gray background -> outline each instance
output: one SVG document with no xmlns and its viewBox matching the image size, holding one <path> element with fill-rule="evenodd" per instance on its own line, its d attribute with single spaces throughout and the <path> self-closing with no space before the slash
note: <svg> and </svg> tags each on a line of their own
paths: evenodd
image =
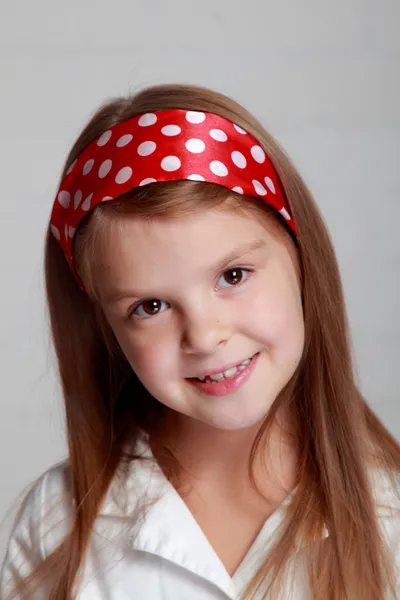
<svg viewBox="0 0 400 600">
<path fill-rule="evenodd" d="M 1 271 L 0 318 L 0 519 L 4 518 L 0 539 L 0 559 L 18 493 L 33 479 L 65 455 L 64 423 L 44 305 L 42 257 L 45 231 L 62 163 L 72 142 L 94 109 L 106 98 L 160 82 L 184 82 L 207 85 L 234 97 L 259 117 L 288 151 L 312 190 L 324 214 L 335 243 L 341 267 L 352 330 L 356 362 L 362 390 L 393 433 L 400 438 L 399 395 L 400 326 L 397 311 L 400 306 L 399 246 L 400 138 L 400 4 L 398 0 L 253 0 L 242 2 L 231 0 L 112 0 L 40 0 L 30 1 L 0 0 L 0 267 Z"/>
</svg>

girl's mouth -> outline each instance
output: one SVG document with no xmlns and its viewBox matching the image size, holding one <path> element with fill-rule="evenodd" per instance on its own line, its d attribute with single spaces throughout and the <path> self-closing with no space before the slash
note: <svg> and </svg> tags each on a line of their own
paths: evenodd
<svg viewBox="0 0 400 600">
<path fill-rule="evenodd" d="M 258 357 L 260 353 L 256 353 L 253 357 L 246 359 L 236 366 L 229 369 L 223 372 L 199 378 L 188 378 L 187 381 L 206 394 L 216 396 L 222 396 L 233 392 L 240 388 L 247 380 L 252 372 Z"/>
</svg>

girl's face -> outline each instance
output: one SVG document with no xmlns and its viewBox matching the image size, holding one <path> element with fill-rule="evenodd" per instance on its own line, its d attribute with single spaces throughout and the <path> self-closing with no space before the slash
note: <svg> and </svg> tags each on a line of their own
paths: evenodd
<svg viewBox="0 0 400 600">
<path fill-rule="evenodd" d="M 153 397 L 185 418 L 196 420 L 221 430 L 234 430 L 251 427 L 264 418 L 277 396 L 293 375 L 302 355 L 304 340 L 303 312 L 294 249 L 274 235 L 272 225 L 263 224 L 255 217 L 225 207 L 190 216 L 147 222 L 138 218 L 127 219 L 120 228 L 115 228 L 108 241 L 101 249 L 101 266 L 98 279 L 98 289 L 103 310 L 127 359 L 138 377 Z M 247 368 L 243 365 L 234 378 L 218 384 L 193 382 L 192 378 L 223 371 L 256 355 Z"/>
</svg>

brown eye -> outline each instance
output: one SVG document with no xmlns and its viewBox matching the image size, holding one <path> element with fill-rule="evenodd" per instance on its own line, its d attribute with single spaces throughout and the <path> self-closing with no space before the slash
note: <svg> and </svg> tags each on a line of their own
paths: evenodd
<svg viewBox="0 0 400 600">
<path fill-rule="evenodd" d="M 163 302 L 157 299 L 148 299 L 137 306 L 132 313 L 140 317 L 153 316 L 157 314 L 162 310 L 162 306 Z"/>
<path fill-rule="evenodd" d="M 157 313 L 160 309 L 160 302 L 154 298 L 143 303 L 143 307 L 146 313 L 152 315 Z"/>
<path fill-rule="evenodd" d="M 223 275 L 226 282 L 230 285 L 234 285 L 241 282 L 243 278 L 243 269 L 239 268 L 232 268 L 224 273 Z"/>
</svg>

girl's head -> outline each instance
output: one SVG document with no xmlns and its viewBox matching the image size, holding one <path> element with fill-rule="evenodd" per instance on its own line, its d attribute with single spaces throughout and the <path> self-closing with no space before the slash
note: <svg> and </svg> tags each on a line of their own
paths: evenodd
<svg viewBox="0 0 400 600">
<path fill-rule="evenodd" d="M 280 148 L 245 110 L 223 96 L 198 88 L 164 86 L 143 92 L 130 102 L 110 103 L 89 125 L 69 157 L 53 210 L 51 232 L 61 245 L 72 273 L 62 269 L 71 287 L 82 287 L 81 301 L 91 307 L 107 348 L 154 399 L 158 410 L 170 407 L 174 413 L 193 418 L 222 429 L 238 429 L 261 424 L 276 399 L 294 377 L 304 352 L 303 278 L 298 241 L 302 227 L 298 231 L 291 207 L 293 202 L 282 186 L 284 176 L 293 187 L 297 177 Z M 192 381 L 237 366 L 253 357 L 251 378 L 232 393 L 214 386 L 207 395 Z M 322 227 L 314 206 L 316 229 Z M 104 118 L 114 108 L 111 120 Z M 49 249 L 56 246 L 50 237 Z M 163 167 L 167 155 L 170 165 Z M 180 168 L 172 164 L 174 156 Z"/>
<path fill-rule="evenodd" d="M 112 203 L 102 204 L 76 246 L 83 277 L 110 326 L 118 344 L 134 372 L 151 395 L 164 405 L 183 415 L 221 429 L 246 428 L 262 422 L 275 399 L 294 374 L 303 352 L 304 332 L 299 274 L 295 247 L 290 236 L 272 215 L 248 200 L 236 197 L 227 190 L 209 189 L 214 184 L 182 182 L 174 184 L 156 184 L 154 189 Z M 252 376 L 232 393 L 207 384 L 208 392 L 202 393 L 192 380 L 213 373 L 219 373 L 256 356 Z M 164 210 L 155 218 L 147 202 L 146 194 Z M 94 254 L 85 253 L 85 245 L 89 238 Z M 170 206 L 164 206 L 167 198 Z"/>
<path fill-rule="evenodd" d="M 54 220 L 46 242 L 46 280 L 53 335 L 63 386 L 77 517 L 74 531 L 56 557 L 61 567 L 67 556 L 71 574 L 77 571 L 99 507 L 127 445 L 143 429 L 156 439 L 172 413 L 184 423 L 192 419 L 226 431 L 256 426 L 263 435 L 281 408 L 290 415 L 299 451 L 299 492 L 276 554 L 264 564 L 264 572 L 279 574 L 296 540 L 318 535 L 328 519 L 333 546 L 325 546 L 319 569 L 311 573 L 320 597 L 343 598 L 345 589 L 373 573 L 365 584 L 364 599 L 378 600 L 383 588 L 378 556 L 379 538 L 373 518 L 372 499 L 365 479 L 364 459 L 398 466 L 398 447 L 365 404 L 354 382 L 343 295 L 336 261 L 330 238 L 310 193 L 282 149 L 244 108 L 216 92 L 189 86 L 167 85 L 145 90 L 131 98 L 111 101 L 96 113 L 75 144 L 66 163 L 63 180 L 88 147 L 112 127 L 141 116 L 171 110 L 202 112 L 222 117 L 253 138 L 272 165 L 260 189 L 253 181 L 231 186 L 220 185 L 214 180 L 164 180 L 126 188 L 118 198 L 97 204 L 79 223 L 70 222 L 65 234 L 75 241 L 67 260 L 54 234 Z M 253 358 L 251 378 L 230 395 L 203 394 L 192 380 Z M 359 510 L 357 520 L 341 511 L 340 497 Z M 275 207 L 263 201 L 268 184 L 279 194 Z M 85 193 L 68 199 L 72 203 L 85 202 Z M 72 585 L 67 572 L 61 585 Z M 327 585 L 338 582 L 334 596 Z M 364 548 L 376 547 L 372 555 Z M 355 541 L 349 549 L 348 536 Z M 366 534 L 363 523 L 371 524 Z"/>
</svg>

